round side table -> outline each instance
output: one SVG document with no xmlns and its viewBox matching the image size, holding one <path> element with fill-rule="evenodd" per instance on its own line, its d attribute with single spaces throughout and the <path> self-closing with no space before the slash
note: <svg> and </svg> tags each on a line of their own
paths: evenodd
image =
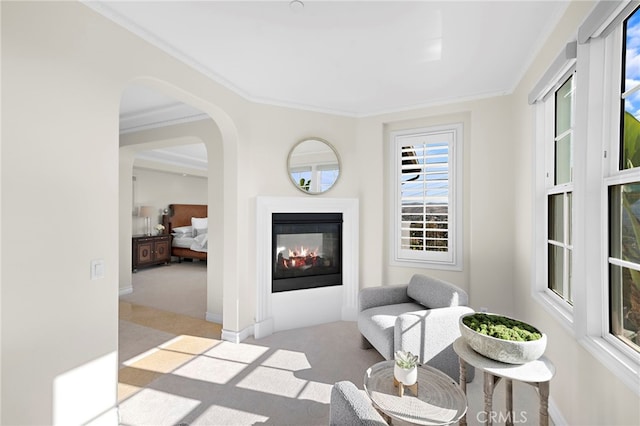
<svg viewBox="0 0 640 426">
<path fill-rule="evenodd" d="M 512 381 L 517 380 L 532 385 L 538 389 L 540 407 L 539 408 L 540 426 L 548 426 L 549 421 L 548 414 L 549 383 L 555 373 L 555 368 L 551 361 L 544 356 L 525 364 L 508 364 L 490 359 L 476 352 L 460 337 L 454 343 L 453 347 L 460 360 L 460 386 L 466 395 L 466 363 L 484 372 L 484 408 L 485 412 L 484 421 L 485 425 L 491 425 L 495 416 L 492 410 L 493 394 L 496 385 L 504 377 L 506 388 L 506 417 L 505 426 L 513 426 L 514 418 L 512 391 Z M 466 426 L 466 416 L 459 421 L 461 426 Z"/>
<path fill-rule="evenodd" d="M 366 392 L 378 410 L 387 420 L 396 419 L 420 425 L 449 425 L 457 422 L 465 415 L 467 408 L 467 401 L 465 395 L 455 381 L 440 371 L 429 366 L 418 366 L 417 396 L 411 391 L 406 390 L 403 396 L 399 396 L 398 390 L 394 385 L 394 360 L 377 363 L 365 372 L 364 385 Z"/>
</svg>

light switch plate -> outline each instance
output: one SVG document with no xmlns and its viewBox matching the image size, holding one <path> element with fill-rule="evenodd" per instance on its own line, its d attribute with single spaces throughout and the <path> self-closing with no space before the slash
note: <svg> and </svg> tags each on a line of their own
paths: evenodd
<svg viewBox="0 0 640 426">
<path fill-rule="evenodd" d="M 104 260 L 102 259 L 98 259 L 96 260 L 92 260 L 91 263 L 91 280 L 103 279 L 105 276 L 105 269 Z"/>
</svg>

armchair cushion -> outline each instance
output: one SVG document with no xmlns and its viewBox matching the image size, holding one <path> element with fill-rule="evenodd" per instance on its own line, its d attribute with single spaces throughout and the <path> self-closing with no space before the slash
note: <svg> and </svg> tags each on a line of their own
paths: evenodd
<svg viewBox="0 0 640 426">
<path fill-rule="evenodd" d="M 358 313 L 358 323 L 361 334 L 366 337 L 371 345 L 376 348 L 381 355 L 387 360 L 393 358 L 394 350 L 394 329 L 398 316 L 410 312 L 416 314 L 425 308 L 417 303 L 401 303 L 374 307 Z"/>
<path fill-rule="evenodd" d="M 459 377 L 459 359 L 453 348 L 453 343 L 460 335 L 458 321 L 460 316 L 474 311 L 470 308 L 465 306 L 432 309 L 403 313 L 397 317 L 394 330 L 394 347 L 419 355 L 420 362 L 425 363 L 444 372 L 457 381 Z M 474 375 L 474 371 L 470 366 L 467 370 L 467 381 L 472 382 Z"/>
</svg>

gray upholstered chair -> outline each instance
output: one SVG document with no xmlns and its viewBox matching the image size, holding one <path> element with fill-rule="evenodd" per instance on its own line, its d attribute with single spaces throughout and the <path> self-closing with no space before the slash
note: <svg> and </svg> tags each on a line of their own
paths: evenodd
<svg viewBox="0 0 640 426">
<path fill-rule="evenodd" d="M 351 382 L 347 381 L 342 381 L 334 384 L 331 391 L 330 408 L 330 426 L 388 426 L 384 419 L 374 408 L 370 399 Z"/>
<path fill-rule="evenodd" d="M 460 335 L 458 322 L 461 315 L 474 311 L 467 306 L 468 298 L 467 293 L 453 284 L 423 275 L 415 274 L 407 285 L 374 287 L 362 289 L 359 294 L 359 310 L 357 322 L 359 330 L 362 335 L 362 348 L 374 347 L 387 361 L 393 359 L 395 351 L 400 350 L 408 351 L 419 356 L 419 363 L 429 365 L 442 371 L 457 381 L 459 380 L 459 360 L 453 349 L 453 343 Z M 467 381 L 472 381 L 474 376 L 474 368 L 467 368 Z"/>
</svg>

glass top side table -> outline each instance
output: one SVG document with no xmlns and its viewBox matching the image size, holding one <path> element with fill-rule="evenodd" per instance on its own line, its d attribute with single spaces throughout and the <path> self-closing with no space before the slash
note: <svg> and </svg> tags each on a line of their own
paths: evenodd
<svg viewBox="0 0 640 426">
<path fill-rule="evenodd" d="M 465 415 L 467 408 L 466 396 L 454 380 L 438 370 L 428 366 L 418 366 L 418 396 L 406 391 L 403 397 L 398 396 L 398 390 L 394 385 L 394 376 L 393 372 L 394 360 L 380 362 L 372 366 L 366 371 L 364 381 L 364 388 L 377 409 L 389 419 L 396 419 L 420 425 L 447 425 L 455 423 Z"/>
</svg>

